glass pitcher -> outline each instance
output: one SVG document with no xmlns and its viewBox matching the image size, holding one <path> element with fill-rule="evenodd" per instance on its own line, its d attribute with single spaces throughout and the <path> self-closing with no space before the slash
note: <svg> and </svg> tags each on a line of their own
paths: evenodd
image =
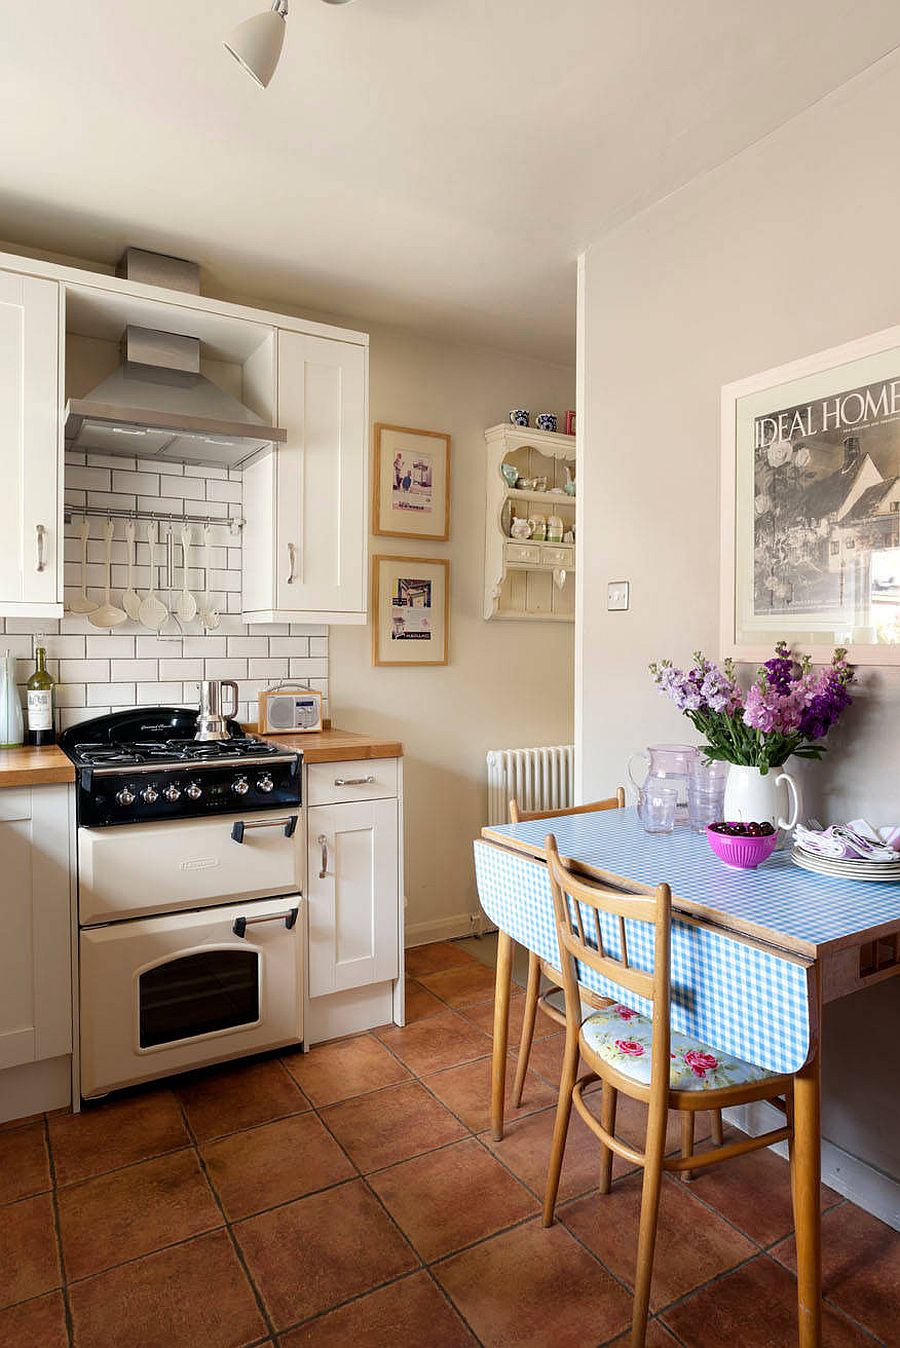
<svg viewBox="0 0 900 1348">
<path fill-rule="evenodd" d="M 637 792 L 637 805 L 639 818 L 644 822 L 643 809 L 646 787 L 651 777 L 655 784 L 660 785 L 663 781 L 677 790 L 676 823 L 688 823 L 688 783 L 692 767 L 699 761 L 699 753 L 696 747 L 674 744 L 664 744 L 649 747 L 632 755 L 628 763 L 628 775 Z M 636 760 L 643 760 L 648 770 L 640 781 L 635 777 L 634 766 Z"/>
</svg>

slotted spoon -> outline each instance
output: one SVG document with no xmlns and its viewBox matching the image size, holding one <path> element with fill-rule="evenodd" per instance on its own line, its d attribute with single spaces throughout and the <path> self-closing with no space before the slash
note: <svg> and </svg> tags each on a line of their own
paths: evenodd
<svg viewBox="0 0 900 1348">
<path fill-rule="evenodd" d="M 96 627 L 109 628 L 120 625 L 128 619 L 128 615 L 125 610 L 114 605 L 111 601 L 112 555 L 112 544 L 115 526 L 111 518 L 105 522 L 104 531 L 106 550 L 106 578 L 104 602 L 88 615 L 88 621 Z"/>
<path fill-rule="evenodd" d="M 122 598 L 123 607 L 131 620 L 136 622 L 140 621 L 140 612 L 141 600 L 133 585 L 133 576 L 136 530 L 136 521 L 127 519 L 125 526 L 125 531 L 127 551 L 127 586 Z"/>
<path fill-rule="evenodd" d="M 81 593 L 71 600 L 69 605 L 70 611 L 83 614 L 90 614 L 97 606 L 97 602 L 87 596 L 87 548 L 89 529 L 89 521 L 85 515 L 82 519 L 80 530 L 81 550 Z"/>
<path fill-rule="evenodd" d="M 146 536 L 150 554 L 150 566 L 148 590 L 140 605 L 139 619 L 142 624 L 149 629 L 158 631 L 169 615 L 166 606 L 157 597 L 155 593 L 155 531 L 152 523 L 149 523 Z"/>
<path fill-rule="evenodd" d="M 189 553 L 192 542 L 192 531 L 190 525 L 183 525 L 180 532 L 182 546 L 183 574 L 183 582 L 182 589 L 176 600 L 175 609 L 178 618 L 183 622 L 189 622 L 196 616 L 198 607 L 196 600 L 188 588 L 188 577 Z"/>
</svg>

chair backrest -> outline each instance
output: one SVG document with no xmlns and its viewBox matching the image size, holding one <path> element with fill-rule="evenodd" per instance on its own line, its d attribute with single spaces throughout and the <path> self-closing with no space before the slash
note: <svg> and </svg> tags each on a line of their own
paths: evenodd
<svg viewBox="0 0 900 1348">
<path fill-rule="evenodd" d="M 615 809 L 625 808 L 625 789 L 620 786 L 613 797 L 577 806 L 573 806 L 555 810 L 523 811 L 515 799 L 509 801 L 509 818 L 511 824 L 545 818 L 550 818 Z"/>
<path fill-rule="evenodd" d="M 669 1089 L 671 890 L 665 883 L 639 894 L 631 894 L 576 877 L 561 860 L 554 835 L 548 834 L 545 845 L 561 957 L 568 1023 L 580 1024 L 581 1015 L 576 962 L 583 963 L 622 989 L 652 1002 L 653 1014 L 652 1080 L 662 1082 Z M 653 973 L 633 967 L 629 961 L 626 921 L 647 923 L 655 928 Z M 604 943 L 600 914 L 608 914 L 618 920 L 619 954 L 610 954 Z"/>
</svg>

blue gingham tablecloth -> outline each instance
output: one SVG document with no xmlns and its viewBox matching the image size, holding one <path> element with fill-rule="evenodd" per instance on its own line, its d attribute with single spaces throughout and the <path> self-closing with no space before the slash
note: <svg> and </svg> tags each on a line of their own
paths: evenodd
<svg viewBox="0 0 900 1348">
<path fill-rule="evenodd" d="M 671 947 L 671 1022 L 674 1029 L 773 1072 L 793 1073 L 803 1066 L 810 1053 L 813 1034 L 810 967 L 806 961 L 754 945 L 693 920 L 683 920 L 673 915 Z M 500 929 L 558 969 L 560 961 L 548 872 L 543 862 L 480 840 L 474 843 L 476 878 L 482 908 Z M 629 962 L 648 973 L 653 969 L 653 927 L 625 918 Z M 651 1003 L 624 990 L 590 968 L 578 966 L 581 983 L 602 995 L 621 1000 L 650 1016 Z M 607 954 L 621 954 L 618 919 L 602 914 L 601 927 Z"/>
</svg>

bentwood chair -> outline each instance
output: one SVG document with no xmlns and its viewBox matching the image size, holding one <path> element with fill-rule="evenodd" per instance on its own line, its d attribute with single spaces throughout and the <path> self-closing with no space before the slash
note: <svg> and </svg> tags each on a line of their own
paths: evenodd
<svg viewBox="0 0 900 1348">
<path fill-rule="evenodd" d="M 787 1139 L 792 1152 L 793 1076 L 773 1074 L 670 1029 L 671 891 L 665 883 L 635 895 L 578 879 L 562 862 L 552 833 L 545 844 L 561 958 L 566 1010 L 566 1046 L 543 1212 L 544 1226 L 552 1226 L 572 1104 L 600 1141 L 600 1194 L 609 1194 L 613 1152 L 644 1169 L 630 1348 L 644 1348 L 663 1170 L 699 1169 Z M 674 1157 L 664 1155 L 668 1110 L 691 1111 L 744 1104 L 765 1099 L 785 1112 L 785 1126 L 756 1137 Z M 653 1010 L 649 1017 L 619 1002 L 584 1017 L 576 963 L 590 967 L 629 997 L 643 999 Z M 618 1092 L 649 1104 L 644 1152 L 639 1151 L 614 1136 Z M 639 946 L 638 927 L 648 928 L 642 950 L 653 949 L 653 972 L 635 966 L 629 959 L 629 943 Z M 602 1083 L 599 1121 L 582 1099 L 585 1087 L 599 1079 Z M 590 1070 L 576 1080 L 579 1053 Z"/>
<path fill-rule="evenodd" d="M 529 950 L 529 964 L 521 1038 L 512 1098 L 513 1108 L 521 1105 L 533 1042 L 537 1009 L 565 1029 L 567 1016 L 549 999 L 564 986 L 562 973 L 534 952 Z M 620 786 L 612 797 L 580 806 L 546 812 L 521 810 L 515 798 L 509 802 L 510 823 L 625 808 L 625 789 Z M 682 1117 L 682 1146 L 685 1156 L 692 1151 L 694 1135 L 694 1113 L 686 1110 Z M 610 1004 L 610 999 L 599 997 L 588 989 L 581 988 L 582 1003 L 598 1009 Z M 717 1144 L 723 1141 L 721 1110 L 713 1110 L 712 1115 L 712 1135 Z M 541 994 L 542 978 L 552 985 Z M 691 1171 L 684 1171 L 685 1181 L 692 1178 Z"/>
</svg>

